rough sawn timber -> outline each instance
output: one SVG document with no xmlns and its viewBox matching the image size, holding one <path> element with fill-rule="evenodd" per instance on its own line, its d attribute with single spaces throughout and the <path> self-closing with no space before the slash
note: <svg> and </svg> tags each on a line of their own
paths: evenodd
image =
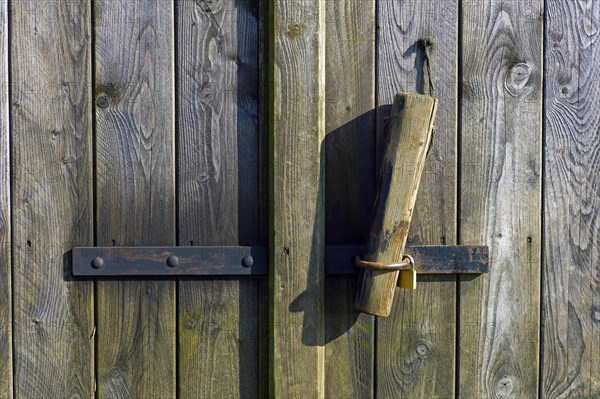
<svg viewBox="0 0 600 399">
<path fill-rule="evenodd" d="M 460 313 L 459 340 L 459 396 L 466 398 L 497 397 L 538 398 L 541 221 L 542 63 L 543 0 L 501 0 L 492 2 L 462 1 L 463 30 L 462 39 L 461 155 L 460 206 L 460 245 L 488 245 L 490 249 L 490 273 L 479 277 L 461 276 L 459 286 Z"/>
<path fill-rule="evenodd" d="M 13 255 L 13 328 L 14 396 L 18 398 L 88 398 L 94 395 L 94 320 L 93 281 L 76 281 L 71 277 L 68 252 L 75 245 L 93 245 L 92 143 L 90 1 L 55 1 L 10 1 L 11 140 Z"/>
<path fill-rule="evenodd" d="M 392 263 L 401 261 L 404 251 L 425 158 L 431 139 L 431 132 L 434 124 L 437 102 L 433 97 L 414 93 L 403 93 L 395 96 L 390 118 L 386 149 L 380 173 L 369 239 L 362 258 L 366 261 Z M 386 316 L 390 314 L 399 272 L 364 270 L 359 275 L 355 305 L 355 309 L 373 315 Z M 404 172 L 407 165 L 412 166 L 410 175 Z"/>
<path fill-rule="evenodd" d="M 126 1 L 96 0 L 94 4 L 95 48 L 96 156 L 96 224 L 97 246 L 175 245 L 174 111 L 173 28 L 174 19 L 173 3 L 168 1 Z M 176 344 L 175 282 L 145 279 L 121 281 L 97 281 L 97 359 L 98 397 L 103 398 L 170 398 L 176 395 Z"/>
</svg>

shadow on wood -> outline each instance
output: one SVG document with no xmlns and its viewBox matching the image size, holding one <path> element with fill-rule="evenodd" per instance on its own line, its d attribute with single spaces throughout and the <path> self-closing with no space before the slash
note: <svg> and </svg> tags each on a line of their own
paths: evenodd
<svg viewBox="0 0 600 399">
<path fill-rule="evenodd" d="M 325 192 L 325 240 L 327 245 L 363 245 L 367 238 L 374 196 L 375 140 L 374 130 L 375 110 L 372 110 L 327 133 L 321 149 L 321 157 L 325 157 L 325 184 L 323 188 Z M 313 336 L 304 332 L 313 331 L 309 328 L 303 328 L 302 343 L 309 346 L 326 344 L 349 332 L 355 325 L 359 325 L 358 332 L 370 335 L 372 331 L 372 317 L 366 314 L 361 315 L 353 309 L 353 303 L 356 285 L 356 276 L 331 276 L 326 278 L 325 291 L 325 331 L 324 342 Z M 306 312 L 305 303 L 307 296 L 306 290 L 295 299 L 288 307 L 290 312 Z M 316 230 L 313 235 L 313 248 L 319 248 L 315 241 L 319 236 Z M 311 269 L 308 276 L 312 276 L 316 271 Z M 389 113 L 390 105 L 380 107 L 387 108 Z M 317 207 L 317 212 L 323 211 Z M 367 337 L 366 342 L 372 340 Z"/>
</svg>

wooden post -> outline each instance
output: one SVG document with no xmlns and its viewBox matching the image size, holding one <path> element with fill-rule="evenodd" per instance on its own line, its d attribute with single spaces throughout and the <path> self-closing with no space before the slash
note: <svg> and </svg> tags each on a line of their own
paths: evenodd
<svg viewBox="0 0 600 399">
<path fill-rule="evenodd" d="M 378 192 L 373 214 L 369 241 L 362 259 L 369 261 L 389 263 L 400 261 L 404 251 L 413 210 L 425 158 L 430 141 L 437 105 L 437 100 L 429 96 L 412 93 L 403 93 L 395 96 L 390 120 L 387 145 L 378 184 Z M 360 311 L 378 316 L 389 316 L 399 271 L 388 271 L 362 270 L 359 277 L 355 308 Z"/>
</svg>

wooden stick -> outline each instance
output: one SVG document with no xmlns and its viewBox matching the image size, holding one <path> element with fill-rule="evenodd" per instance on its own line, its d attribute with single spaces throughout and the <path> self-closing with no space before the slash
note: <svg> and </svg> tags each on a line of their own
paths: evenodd
<svg viewBox="0 0 600 399">
<path fill-rule="evenodd" d="M 388 132 L 388 141 L 380 175 L 371 228 L 369 242 L 363 255 L 363 260 L 388 263 L 401 261 L 404 251 L 415 201 L 426 155 L 430 143 L 437 105 L 437 100 L 429 96 L 412 93 L 404 93 L 395 95 Z M 354 309 L 378 316 L 389 316 L 399 271 L 387 271 L 362 270 L 359 275 L 359 280 Z"/>
</svg>

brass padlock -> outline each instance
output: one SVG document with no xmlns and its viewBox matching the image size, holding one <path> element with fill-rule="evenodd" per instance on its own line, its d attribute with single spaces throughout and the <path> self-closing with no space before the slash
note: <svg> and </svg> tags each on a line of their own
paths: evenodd
<svg viewBox="0 0 600 399">
<path fill-rule="evenodd" d="M 414 259 L 409 255 L 405 255 L 405 258 L 408 258 L 410 265 L 410 270 L 401 270 L 399 277 L 398 285 L 400 288 L 411 289 L 416 289 L 417 275 L 414 266 Z"/>
</svg>

